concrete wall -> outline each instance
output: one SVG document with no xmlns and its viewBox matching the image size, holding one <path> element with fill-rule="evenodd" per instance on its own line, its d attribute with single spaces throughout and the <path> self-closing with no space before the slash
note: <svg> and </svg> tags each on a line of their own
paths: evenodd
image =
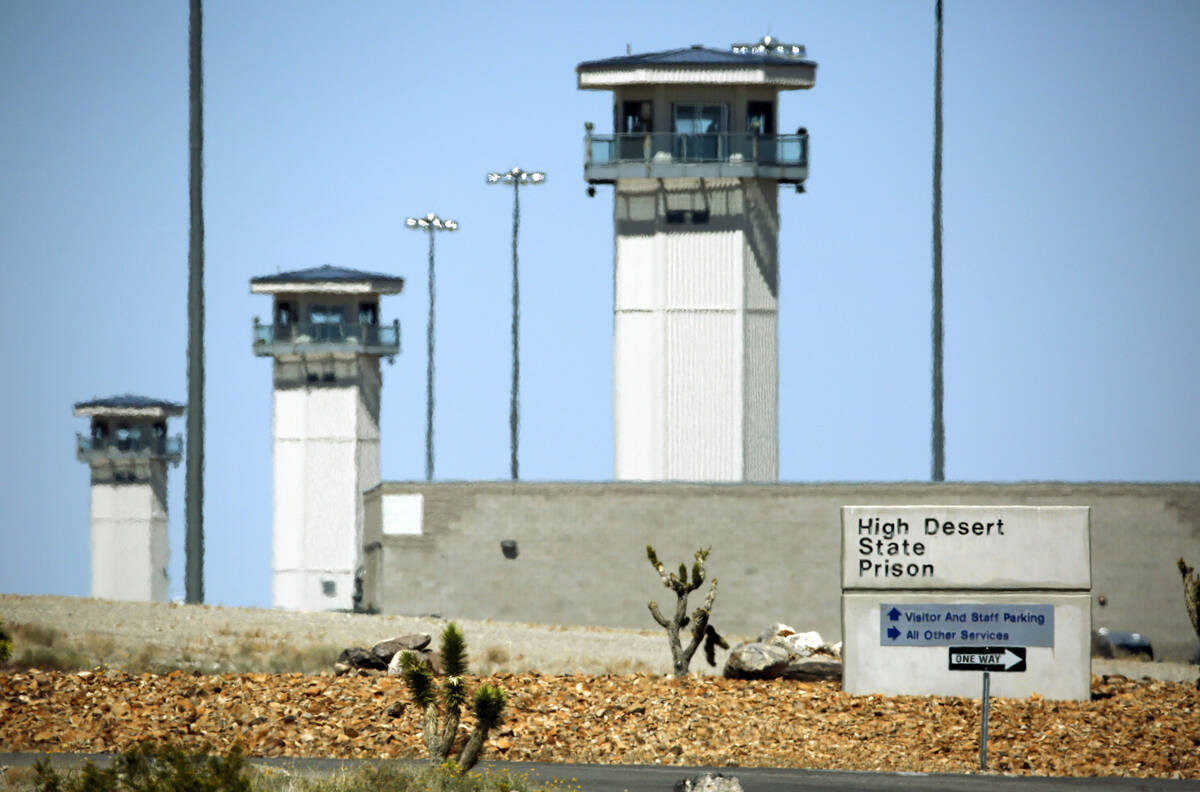
<svg viewBox="0 0 1200 792">
<path fill-rule="evenodd" d="M 778 220 L 776 183 L 764 180 L 698 179 L 622 179 L 615 192 L 614 361 L 614 478 L 621 480 L 774 481 L 778 475 L 777 430 L 777 250 Z M 683 223 L 668 223 L 668 213 L 683 212 Z M 695 212 L 705 213 L 703 222 L 692 222 Z"/>
<path fill-rule="evenodd" d="M 137 482 L 115 482 L 110 475 L 93 478 L 90 497 L 91 597 L 116 600 L 164 602 L 167 598 L 167 566 L 168 562 L 166 488 L 166 466 L 164 462 L 140 460 L 136 468 L 139 474 Z"/>
<path fill-rule="evenodd" d="M 829 640 L 840 639 L 841 506 L 847 505 L 912 504 L 969 505 L 1078 505 L 1091 507 L 1092 592 L 1107 599 L 1106 607 L 1093 602 L 1093 627 L 1141 631 L 1150 637 L 1160 658 L 1187 659 L 1197 652 L 1197 642 L 1186 613 L 1176 558 L 1200 559 L 1200 484 L 821 484 L 549 483 L 385 483 L 364 495 L 365 603 L 386 613 L 656 629 L 646 607 L 648 600 L 674 604 L 645 559 L 645 546 L 652 543 L 668 569 L 687 559 L 698 547 L 712 546 L 708 569 L 719 581 L 713 625 L 729 635 L 752 635 L 774 620 L 818 631 Z M 508 559 L 500 548 L 502 540 L 516 541 L 517 558 Z"/>
<path fill-rule="evenodd" d="M 379 483 L 379 406 L 380 380 L 378 359 L 370 356 L 313 356 L 292 360 L 276 359 L 273 421 L 274 451 L 273 552 L 273 598 L 275 607 L 306 610 L 351 609 L 354 574 L 361 561 L 363 511 L 361 493 Z M 316 383 L 309 383 L 309 374 L 316 374 Z"/>
</svg>

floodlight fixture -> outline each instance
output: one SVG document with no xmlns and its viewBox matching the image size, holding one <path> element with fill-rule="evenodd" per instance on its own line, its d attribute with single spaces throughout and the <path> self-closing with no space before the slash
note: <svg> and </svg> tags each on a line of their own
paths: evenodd
<svg viewBox="0 0 1200 792">
<path fill-rule="evenodd" d="M 731 50 L 736 54 L 749 55 L 772 55 L 800 59 L 806 57 L 806 48 L 802 45 L 784 43 L 768 35 L 763 37 L 759 42 L 751 43 L 741 43 L 731 45 Z"/>
</svg>

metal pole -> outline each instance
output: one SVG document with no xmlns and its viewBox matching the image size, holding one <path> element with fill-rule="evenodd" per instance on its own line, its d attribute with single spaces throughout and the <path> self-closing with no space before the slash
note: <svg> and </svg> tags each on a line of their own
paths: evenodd
<svg viewBox="0 0 1200 792">
<path fill-rule="evenodd" d="M 943 59 L 943 0 L 937 0 L 936 7 L 935 99 L 933 178 L 933 295 L 932 340 L 933 344 L 932 383 L 933 414 L 932 421 L 932 481 L 939 482 L 944 480 L 945 433 L 943 409 L 944 393 L 943 361 L 944 353 L 942 258 L 942 162 L 943 118 L 942 111 L 943 89 L 942 63 Z"/>
<path fill-rule="evenodd" d="M 203 534 L 204 398 L 204 302 L 203 295 L 204 227 L 202 194 L 203 172 L 202 0 L 190 0 L 189 56 L 189 196 L 190 218 L 188 269 L 188 386 L 185 494 L 186 528 L 185 550 L 186 560 L 185 576 L 186 602 L 196 604 L 204 601 L 203 572 L 204 538 Z"/>
<path fill-rule="evenodd" d="M 980 750 L 980 770 L 986 770 L 987 766 L 987 752 L 988 730 L 990 686 L 990 681 L 989 672 L 984 670 L 982 684 L 982 708 L 981 727 Z"/>
<path fill-rule="evenodd" d="M 511 477 L 515 482 L 519 478 L 518 455 L 519 433 L 519 282 L 518 259 L 519 207 L 519 181 L 514 179 L 514 200 L 512 250 L 513 273 L 512 320 L 512 355 L 513 359 L 512 386 L 510 410 L 511 461 Z"/>
<path fill-rule="evenodd" d="M 431 482 L 434 471 L 433 446 L 434 388 L 434 333 L 435 311 L 434 227 L 431 225 L 427 231 L 429 239 L 428 262 L 428 278 L 429 306 L 427 330 L 427 380 L 426 397 L 427 401 L 426 454 L 425 464 L 426 480 Z"/>
</svg>

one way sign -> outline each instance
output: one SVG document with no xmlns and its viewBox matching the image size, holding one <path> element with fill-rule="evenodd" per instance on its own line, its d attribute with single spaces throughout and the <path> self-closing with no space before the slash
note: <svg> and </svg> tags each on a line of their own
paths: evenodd
<svg viewBox="0 0 1200 792">
<path fill-rule="evenodd" d="M 1026 672 L 1026 647 L 949 647 L 949 670 L 976 671 Z"/>
</svg>

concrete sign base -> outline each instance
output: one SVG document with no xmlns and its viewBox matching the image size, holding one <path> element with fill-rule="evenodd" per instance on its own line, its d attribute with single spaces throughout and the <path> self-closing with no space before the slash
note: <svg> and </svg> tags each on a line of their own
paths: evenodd
<svg viewBox="0 0 1200 792">
<path fill-rule="evenodd" d="M 1044 613 L 1047 607 L 1053 608 L 1053 646 L 1027 646 L 1026 672 L 998 674 L 992 677 L 992 696 L 1023 698 L 1037 692 L 1049 699 L 1090 700 L 1091 598 L 1089 593 L 1012 592 L 1008 593 L 970 591 L 931 593 L 909 591 L 843 592 L 842 602 L 844 635 L 843 689 L 850 694 L 912 695 L 916 694 L 973 697 L 980 696 L 980 674 L 948 670 L 948 648 L 977 645 L 981 647 L 1020 646 L 1019 639 L 1032 633 L 1029 624 L 1015 622 L 1023 612 Z M 1012 606 L 1014 626 L 1005 627 L 1003 609 L 998 623 L 960 623 L 956 617 L 973 613 L 972 604 L 980 605 L 981 620 L 998 606 Z M 938 607 L 946 605 L 946 614 L 938 615 Z M 920 620 L 905 617 L 919 614 Z"/>
</svg>

